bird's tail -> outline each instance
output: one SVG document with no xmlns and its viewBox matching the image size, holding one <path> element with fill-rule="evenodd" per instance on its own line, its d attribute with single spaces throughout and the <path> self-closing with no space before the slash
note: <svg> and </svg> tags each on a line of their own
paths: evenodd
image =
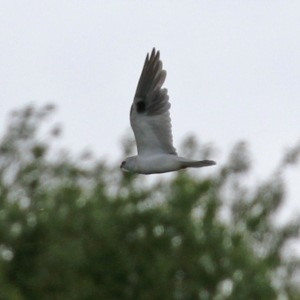
<svg viewBox="0 0 300 300">
<path fill-rule="evenodd" d="M 216 162 L 211 160 L 202 160 L 200 161 L 192 160 L 180 157 L 180 160 L 182 164 L 182 168 L 197 168 L 209 166 L 216 165 Z"/>
</svg>

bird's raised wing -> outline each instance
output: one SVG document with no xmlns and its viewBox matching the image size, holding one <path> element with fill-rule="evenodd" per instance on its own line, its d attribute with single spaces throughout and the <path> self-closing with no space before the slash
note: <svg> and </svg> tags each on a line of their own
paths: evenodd
<svg viewBox="0 0 300 300">
<path fill-rule="evenodd" d="M 166 77 L 166 71 L 162 69 L 162 64 L 159 51 L 156 52 L 154 47 L 149 59 L 149 54 L 147 54 L 143 69 L 138 83 L 133 103 L 131 107 L 130 116 L 130 121 L 135 137 L 137 146 L 138 154 L 143 155 L 159 154 L 164 153 L 177 155 L 176 150 L 173 146 L 170 115 L 169 110 L 170 108 L 169 97 L 165 88 L 161 89 Z"/>
</svg>

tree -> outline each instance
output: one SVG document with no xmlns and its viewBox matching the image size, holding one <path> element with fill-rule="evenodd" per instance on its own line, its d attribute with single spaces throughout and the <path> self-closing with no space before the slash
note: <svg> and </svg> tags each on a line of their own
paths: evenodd
<svg viewBox="0 0 300 300">
<path fill-rule="evenodd" d="M 80 161 L 67 154 L 53 155 L 50 142 L 59 134 L 58 128 L 51 129 L 48 138 L 42 141 L 39 131 L 41 124 L 53 111 L 52 105 L 41 108 L 28 107 L 14 113 L 0 146 L 0 299 L 20 300 L 51 299 L 205 299 L 300 299 L 300 292 L 295 280 L 299 274 L 299 257 L 290 257 L 287 247 L 292 239 L 299 240 L 299 221 L 291 221 L 284 226 L 278 226 L 273 217 L 283 204 L 285 197 L 284 173 L 287 167 L 296 163 L 299 155 L 299 146 L 293 148 L 285 156 L 270 178 L 253 187 L 247 185 L 246 175 L 251 172 L 249 154 L 245 143 L 238 143 L 234 148 L 225 165 L 219 166 L 210 176 L 201 176 L 197 173 L 182 171 L 174 173 L 174 177 L 150 184 L 145 176 L 123 173 L 115 166 L 82 155 Z M 184 151 L 199 152 L 199 147 L 194 139 L 190 138 L 186 143 Z M 130 144 L 127 140 L 124 144 L 124 151 L 130 151 Z M 207 146 L 200 154 L 204 156 L 210 151 Z"/>
</svg>

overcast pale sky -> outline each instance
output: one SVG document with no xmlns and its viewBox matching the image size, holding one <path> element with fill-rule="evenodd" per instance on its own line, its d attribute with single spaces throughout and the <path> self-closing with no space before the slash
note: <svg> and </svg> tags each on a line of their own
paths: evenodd
<svg viewBox="0 0 300 300">
<path fill-rule="evenodd" d="M 3 132 L 6 117 L 13 108 L 19 108 L 28 103 L 44 104 L 50 102 L 56 104 L 59 110 L 56 118 L 64 125 L 64 145 L 76 150 L 90 148 L 100 157 L 105 156 L 113 161 L 120 158 L 120 140 L 129 127 L 129 109 L 146 54 L 154 47 L 161 51 L 161 57 L 168 74 L 165 85 L 170 94 L 174 142 L 177 147 L 187 134 L 194 134 L 203 142 L 213 142 L 221 151 L 219 158 L 212 158 L 222 163 L 223 157 L 236 142 L 242 139 L 249 142 L 257 175 L 263 177 L 274 169 L 286 147 L 293 145 L 300 139 L 300 1 L 129 1 L 18 1 L 1 1 L 0 20 L 0 131 Z M 300 165 L 288 172 L 290 210 L 300 211 Z"/>
</svg>

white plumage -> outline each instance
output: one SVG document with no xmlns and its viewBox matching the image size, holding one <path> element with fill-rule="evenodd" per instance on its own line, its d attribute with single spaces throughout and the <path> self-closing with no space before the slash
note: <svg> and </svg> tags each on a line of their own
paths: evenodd
<svg viewBox="0 0 300 300">
<path fill-rule="evenodd" d="M 195 167 L 193 168 L 215 165 L 216 163 L 210 160 L 197 161 L 177 156 L 177 152 L 173 145 L 172 130 L 171 132 L 170 106 L 169 97 L 166 89 L 162 87 L 166 77 L 166 71 L 162 69 L 162 64 L 159 51 L 153 49 L 151 55 L 147 54 L 143 69 L 138 83 L 133 103 L 130 112 L 130 120 L 137 144 L 138 155 L 130 157 L 123 161 L 120 167 L 125 171 L 129 171 L 137 173 L 146 174 L 161 173 L 173 171 L 189 167 Z"/>
</svg>

